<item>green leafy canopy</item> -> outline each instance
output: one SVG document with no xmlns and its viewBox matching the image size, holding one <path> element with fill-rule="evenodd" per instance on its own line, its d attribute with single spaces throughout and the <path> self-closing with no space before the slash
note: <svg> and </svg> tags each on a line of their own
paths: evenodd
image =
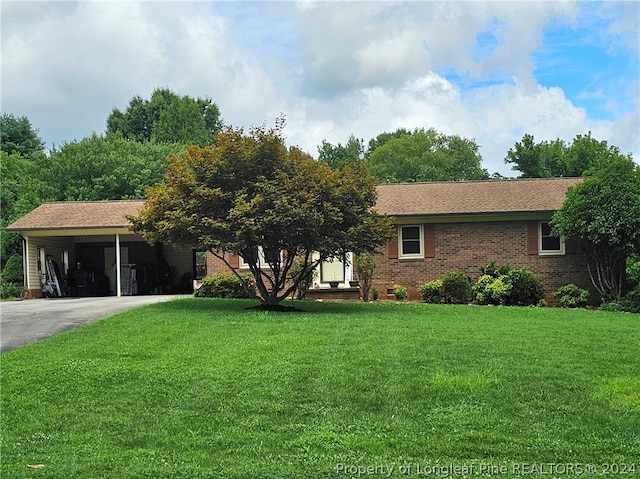
<svg viewBox="0 0 640 479">
<path fill-rule="evenodd" d="M 629 158 L 618 155 L 598 169 L 592 169 L 585 180 L 569 190 L 562 208 L 554 214 L 552 221 L 554 234 L 578 240 L 589 260 L 588 264 L 593 284 L 605 300 L 619 298 L 624 294 L 626 260 L 631 254 L 640 252 L 640 167 Z"/>
<path fill-rule="evenodd" d="M 347 252 L 361 253 L 374 250 L 385 243 L 391 235 L 390 221 L 376 214 L 373 209 L 376 199 L 374 179 L 369 175 L 363 161 L 351 161 L 334 170 L 327 163 L 316 161 L 299 149 L 285 147 L 282 131 L 285 119 L 280 119 L 274 130 L 263 127 L 252 128 L 247 136 L 242 129 L 227 128 L 216 136 L 216 145 L 209 147 L 189 146 L 183 154 L 170 157 L 164 182 L 148 190 L 146 206 L 139 216 L 132 218 L 135 231 L 143 233 L 149 241 L 166 241 L 208 250 L 228 263 L 228 253 L 241 256 L 254 275 L 263 303 L 274 305 L 296 289 L 297 283 L 323 259 L 344 258 Z M 295 258 L 303 258 L 305 265 L 295 278 L 289 274 Z"/>
</svg>

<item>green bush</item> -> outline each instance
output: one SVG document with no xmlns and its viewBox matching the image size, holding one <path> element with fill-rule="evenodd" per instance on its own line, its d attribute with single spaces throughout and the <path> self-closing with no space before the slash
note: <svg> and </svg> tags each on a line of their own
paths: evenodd
<svg viewBox="0 0 640 479">
<path fill-rule="evenodd" d="M 544 297 L 544 291 L 541 283 L 538 278 L 529 271 L 524 268 L 518 269 L 511 269 L 505 274 L 495 277 L 489 274 L 482 275 L 475 284 L 472 289 L 474 298 L 481 304 L 529 306 L 542 304 Z"/>
<path fill-rule="evenodd" d="M 483 274 L 472 287 L 473 298 L 481 304 L 493 304 L 497 305 L 502 303 L 501 297 L 495 296 L 494 289 L 491 285 L 495 282 L 497 278 L 489 274 Z"/>
<path fill-rule="evenodd" d="M 442 296 L 441 292 L 442 286 L 442 280 L 438 279 L 433 281 L 428 282 L 418 287 L 418 291 L 422 298 L 424 302 L 428 303 L 437 304 L 441 302 Z"/>
<path fill-rule="evenodd" d="M 371 288 L 373 276 L 376 266 L 375 256 L 371 253 L 366 252 L 355 256 L 354 264 L 354 268 L 361 284 L 362 298 L 364 302 L 369 302 L 369 295 Z"/>
<path fill-rule="evenodd" d="M 480 267 L 481 276 L 487 275 L 491 277 L 496 278 L 507 274 L 512 269 L 506 265 L 498 266 L 494 260 L 492 262 L 484 266 Z"/>
<path fill-rule="evenodd" d="M 586 306 L 589 303 L 590 295 L 588 291 L 573 284 L 568 284 L 557 289 L 554 293 L 554 298 L 560 298 L 560 306 L 567 308 L 577 308 Z"/>
<path fill-rule="evenodd" d="M 610 311 L 634 313 L 640 313 L 640 284 L 632 290 L 628 292 L 626 296 L 620 299 L 604 303 L 601 306 L 601 310 Z"/>
<path fill-rule="evenodd" d="M 14 254 L 10 256 L 0 274 L 0 298 L 5 299 L 23 297 L 25 292 L 23 284 L 23 266 L 22 255 Z"/>
<path fill-rule="evenodd" d="M 506 274 L 495 279 L 487 286 L 486 290 L 487 296 L 489 300 L 489 304 L 502 305 L 507 305 L 510 301 L 512 290 L 512 286 Z"/>
<path fill-rule="evenodd" d="M 396 300 L 403 300 L 407 299 L 408 295 L 408 293 L 407 288 L 401 285 L 394 285 L 393 291 L 396 298 Z"/>
<path fill-rule="evenodd" d="M 6 282 L 0 279 L 0 298 L 4 299 L 13 298 L 20 298 L 24 296 L 25 291 L 24 287 L 22 283 Z"/>
<path fill-rule="evenodd" d="M 507 282 L 511 285 L 511 289 L 507 304 L 521 306 L 537 306 L 544 297 L 544 290 L 540 281 L 533 273 L 524 268 L 510 270 L 506 276 Z"/>
<path fill-rule="evenodd" d="M 245 282 L 249 291 L 244 288 L 242 283 L 236 275 L 232 273 L 222 273 L 214 275 L 207 276 L 203 279 L 201 287 L 193 292 L 195 297 L 216 298 L 230 298 L 239 299 L 248 298 L 252 299 L 256 297 L 257 293 L 254 279 L 252 275 L 248 273 L 241 273 L 240 275 Z"/>
<path fill-rule="evenodd" d="M 0 274 L 2 280 L 7 283 L 18 283 L 22 284 L 23 280 L 23 264 L 22 255 L 14 254 L 10 256 Z"/>
<path fill-rule="evenodd" d="M 372 300 L 374 301 L 378 301 L 379 297 L 379 289 L 375 286 L 371 288 L 371 292 Z"/>
<path fill-rule="evenodd" d="M 468 302 L 471 297 L 471 283 L 463 271 L 452 271 L 444 274 L 441 279 L 442 283 L 442 294 L 446 303 L 449 304 L 463 304 Z"/>
<path fill-rule="evenodd" d="M 626 272 L 627 288 L 632 291 L 635 287 L 640 285 L 640 255 L 635 255 L 627 259 L 626 268 Z"/>
</svg>

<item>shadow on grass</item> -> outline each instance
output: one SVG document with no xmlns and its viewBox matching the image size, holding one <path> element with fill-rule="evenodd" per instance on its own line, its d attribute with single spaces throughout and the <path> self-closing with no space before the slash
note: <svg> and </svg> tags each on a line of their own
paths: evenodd
<svg viewBox="0 0 640 479">
<path fill-rule="evenodd" d="M 344 302 L 334 301 L 328 302 L 297 300 L 286 300 L 281 302 L 278 309 L 272 309 L 264 308 L 258 300 L 209 298 L 182 298 L 153 306 L 160 308 L 164 311 L 179 311 L 183 313 L 190 311 L 203 312 L 207 311 L 226 312 L 242 312 L 260 314 L 267 314 L 277 316 L 283 313 L 320 314 L 355 314 L 367 312 L 375 304 L 377 308 L 384 307 L 382 303 Z M 389 307 L 396 308 L 395 303 L 390 303 Z"/>
</svg>

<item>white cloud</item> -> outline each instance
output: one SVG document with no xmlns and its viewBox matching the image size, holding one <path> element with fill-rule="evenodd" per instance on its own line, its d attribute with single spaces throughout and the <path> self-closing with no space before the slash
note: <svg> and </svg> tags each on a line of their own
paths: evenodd
<svg viewBox="0 0 640 479">
<path fill-rule="evenodd" d="M 124 108 L 134 94 L 148 98 L 153 88 L 167 86 L 182 94 L 210 97 L 219 104 L 224 121 L 240 127 L 272 122 L 283 112 L 289 121 L 285 133 L 290 141 L 315 155 L 321 140 L 344 143 L 352 133 L 366 141 L 385 131 L 433 127 L 443 132 L 477 139 L 487 170 L 511 174 L 503 159 L 508 149 L 527 132 L 539 139 L 567 139 L 588 132 L 638 156 L 638 91 L 626 91 L 627 105 L 623 111 L 619 98 L 591 99 L 619 113 L 616 121 L 593 121 L 587 110 L 574 106 L 562 89 L 540 87 L 533 77 L 532 54 L 541 46 L 546 25 L 569 25 L 582 18 L 578 12 L 585 7 L 573 2 L 297 2 L 60 2 L 30 3 L 2 1 L 2 87 L 3 111 L 28 116 L 48 143 L 76 139 L 105 129 L 106 118 L 114 106 Z M 614 38 L 629 51 L 638 35 L 637 4 L 620 7 L 636 13 L 635 22 L 604 3 L 601 14 L 613 19 L 600 34 Z M 478 45 L 484 35 L 492 41 Z"/>
</svg>

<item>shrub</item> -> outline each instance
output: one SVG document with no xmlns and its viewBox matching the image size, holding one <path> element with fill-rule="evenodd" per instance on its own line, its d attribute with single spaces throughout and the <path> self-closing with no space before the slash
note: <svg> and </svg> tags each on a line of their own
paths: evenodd
<svg viewBox="0 0 640 479">
<path fill-rule="evenodd" d="M 0 279 L 0 298 L 4 299 L 13 298 L 19 298 L 24 296 L 25 291 L 24 287 L 22 283 L 6 282 Z"/>
<path fill-rule="evenodd" d="M 629 292 L 625 297 L 604 303 L 601 306 L 601 310 L 610 311 L 634 313 L 640 313 L 640 285 Z"/>
<path fill-rule="evenodd" d="M 354 267 L 359 279 L 361 282 L 362 297 L 364 302 L 368 302 L 373 275 L 376 268 L 375 256 L 371 253 L 363 253 L 355 257 L 354 263 Z"/>
<path fill-rule="evenodd" d="M 199 297 L 233 298 L 237 299 L 248 298 L 255 298 L 257 294 L 255 283 L 252 275 L 248 273 L 241 273 L 240 275 L 245 282 L 249 291 L 244 288 L 242 283 L 236 275 L 232 273 L 221 273 L 215 275 L 207 276 L 203 279 L 201 287 L 194 292 L 194 296 Z"/>
<path fill-rule="evenodd" d="M 371 292 L 372 300 L 374 301 L 378 301 L 379 297 L 379 289 L 375 286 L 371 288 Z"/>
<path fill-rule="evenodd" d="M 492 290 L 490 287 L 491 285 L 497 278 L 488 274 L 483 274 L 478 280 L 472 287 L 472 293 L 475 300 L 482 304 L 500 304 L 500 300 L 494 298 Z"/>
<path fill-rule="evenodd" d="M 511 305 L 526 306 L 534 306 L 539 304 L 544 297 L 544 291 L 540 280 L 531 272 L 524 268 L 513 269 L 506 275 L 507 281 L 511 285 L 511 290 L 508 299 L 507 304 Z"/>
<path fill-rule="evenodd" d="M 14 254 L 10 256 L 0 274 L 0 298 L 4 299 L 22 297 L 25 291 L 23 284 L 23 268 L 22 255 Z"/>
<path fill-rule="evenodd" d="M 442 297 L 441 293 L 442 285 L 442 280 L 438 279 L 433 281 L 428 282 L 418 287 L 418 291 L 422 298 L 424 302 L 429 303 L 436 304 L 441 302 Z"/>
<path fill-rule="evenodd" d="M 482 304 L 507 305 L 517 305 L 521 306 L 538 305 L 542 304 L 544 297 L 544 292 L 541 283 L 538 278 L 529 271 L 523 268 L 518 269 L 511 269 L 505 274 L 495 277 L 489 274 L 482 275 L 472 289 L 475 299 Z"/>
<path fill-rule="evenodd" d="M 640 285 L 640 255 L 635 255 L 627 259 L 626 268 L 627 289 L 632 290 L 637 286 Z"/>
<path fill-rule="evenodd" d="M 588 291 L 573 284 L 568 284 L 557 289 L 554 293 L 554 298 L 560 298 L 560 306 L 567 308 L 577 308 L 586 306 L 590 298 L 590 295 Z"/>
<path fill-rule="evenodd" d="M 444 274 L 441 279 L 442 283 L 442 294 L 446 303 L 449 304 L 463 304 L 468 302 L 471 297 L 471 284 L 467 276 L 461 271 L 453 271 Z"/>
<path fill-rule="evenodd" d="M 3 281 L 7 283 L 23 283 L 23 264 L 22 255 L 14 254 L 10 256 L 0 274 Z"/>
<path fill-rule="evenodd" d="M 489 276 L 495 278 L 508 274 L 511 269 L 509 266 L 506 265 L 498 266 L 495 261 L 493 261 L 487 265 L 480 267 L 480 272 L 482 276 L 488 275 Z"/>
<path fill-rule="evenodd" d="M 508 279 L 507 274 L 494 279 L 491 283 L 487 285 L 486 292 L 489 300 L 489 304 L 502 305 L 510 304 L 510 300 L 512 291 L 512 286 Z"/>
<path fill-rule="evenodd" d="M 403 300 L 407 299 L 408 296 L 408 292 L 406 287 L 399 285 L 394 285 L 393 291 L 396 298 L 396 300 Z"/>
</svg>

